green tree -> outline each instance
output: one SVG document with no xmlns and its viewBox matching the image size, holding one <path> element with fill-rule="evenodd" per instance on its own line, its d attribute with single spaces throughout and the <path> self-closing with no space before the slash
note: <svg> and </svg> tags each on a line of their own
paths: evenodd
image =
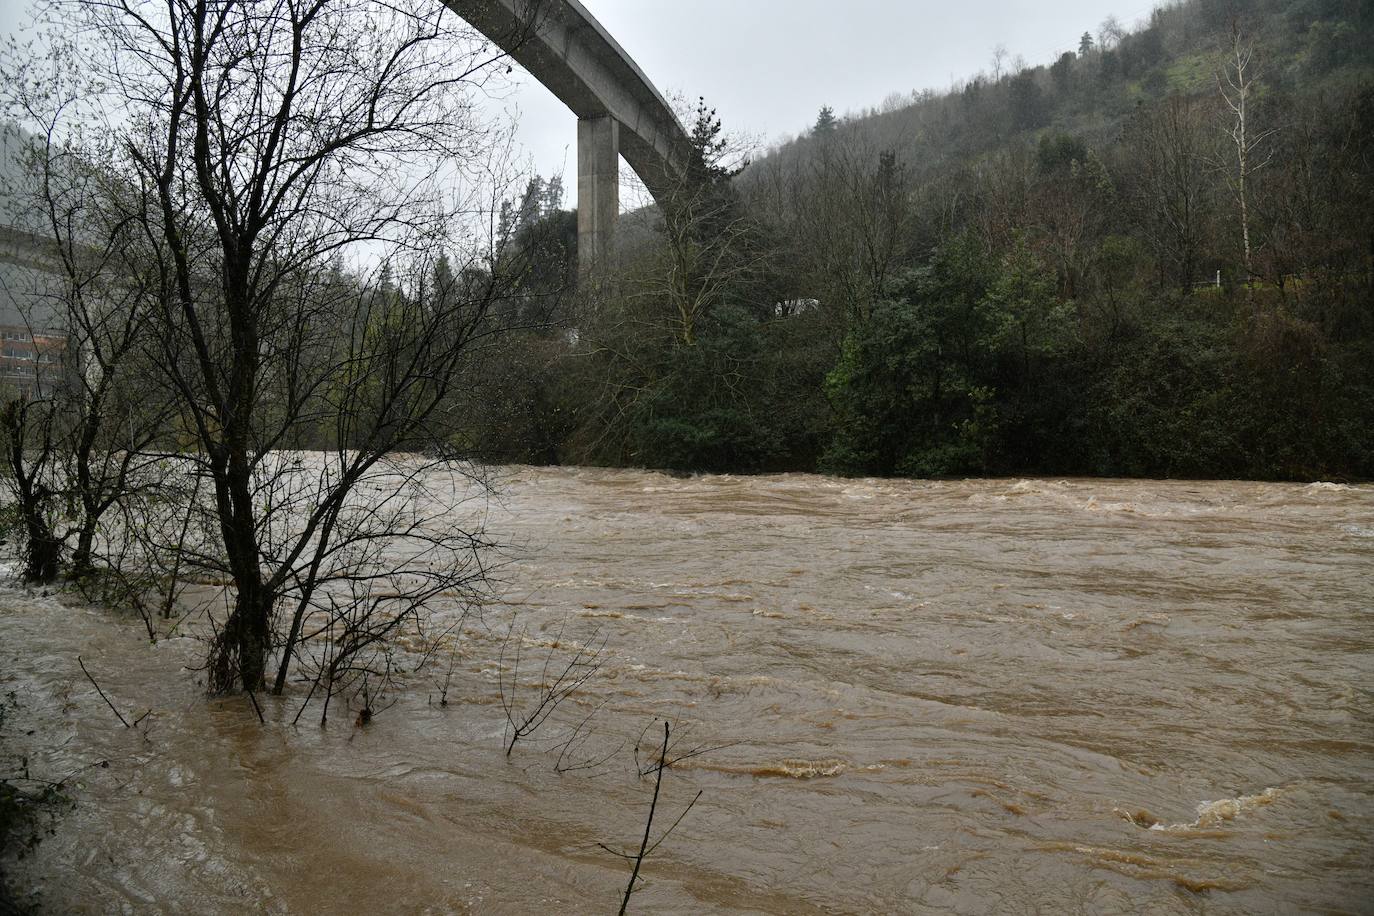
<svg viewBox="0 0 1374 916">
<path fill-rule="evenodd" d="M 1057 91 L 1062 94 L 1068 93 L 1072 89 L 1073 70 L 1075 59 L 1073 52 L 1065 52 L 1050 66 L 1050 74 Z"/>
<path fill-rule="evenodd" d="M 717 306 L 731 298 L 733 289 L 747 283 L 758 262 L 756 226 L 746 211 L 733 181 L 748 163 L 732 161 L 731 142 L 724 136 L 722 124 L 715 110 L 699 98 L 689 136 L 691 143 L 686 171 L 661 202 L 663 215 L 658 261 L 648 279 L 665 305 L 676 336 L 686 347 L 695 344 L 697 328 Z"/>
<path fill-rule="evenodd" d="M 1010 103 L 1013 127 L 1017 130 L 1028 130 L 1038 128 L 1046 123 L 1047 117 L 1043 94 L 1033 72 L 1028 70 L 1018 73 L 1010 82 Z"/>
<path fill-rule="evenodd" d="M 836 431 L 821 461 L 822 467 L 836 473 L 927 476 L 980 472 L 986 468 L 996 439 L 996 418 L 992 409 L 995 392 L 991 387 L 1000 322 L 985 301 L 994 268 L 976 244 L 964 236 L 946 243 L 927 266 L 907 274 L 893 285 L 891 296 L 877 304 L 869 321 L 852 328 L 845 339 L 839 361 L 826 379 L 826 391 L 836 415 Z"/>
<path fill-rule="evenodd" d="M 838 121 L 835 116 L 833 110 L 830 106 L 823 106 L 820 110 L 813 128 L 813 135 L 817 137 L 825 137 L 834 133 L 838 125 Z"/>
</svg>

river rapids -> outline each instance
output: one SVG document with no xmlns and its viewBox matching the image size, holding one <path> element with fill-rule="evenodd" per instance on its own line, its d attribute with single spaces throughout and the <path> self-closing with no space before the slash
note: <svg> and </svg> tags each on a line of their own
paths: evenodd
<svg viewBox="0 0 1374 916">
<path fill-rule="evenodd" d="M 204 699 L 201 642 L 177 635 L 150 646 L 136 619 L 9 585 L 0 591 L 0 691 L 16 694 L 2 749 L 48 779 L 75 773 L 52 833 L 10 871 L 46 911 L 78 913 L 398 913 L 611 912 L 619 904 L 630 866 L 611 852 L 638 849 L 654 785 L 636 771 L 666 718 L 684 756 L 665 777 L 653 836 L 702 796 L 646 863 L 630 910 L 655 913 L 1092 912 L 1211 913 L 1374 912 L 1374 488 L 1336 485 L 1083 480 L 877 481 L 798 476 L 677 478 L 639 471 L 503 468 L 485 524 L 506 549 L 497 597 L 423 670 L 405 673 L 369 725 L 340 713 L 323 729 L 310 711 L 292 728 L 306 685 L 263 699 L 264 727 L 245 698 Z M 517 640 L 531 697 L 545 658 L 605 642 L 602 669 L 506 758 L 500 682 Z M 124 729 L 77 667 L 79 654 L 121 711 L 149 717 Z"/>
</svg>

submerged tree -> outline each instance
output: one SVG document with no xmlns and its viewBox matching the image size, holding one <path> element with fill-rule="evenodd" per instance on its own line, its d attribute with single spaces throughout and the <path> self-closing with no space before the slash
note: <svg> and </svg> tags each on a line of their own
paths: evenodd
<svg viewBox="0 0 1374 916">
<path fill-rule="evenodd" d="M 148 253 L 134 225 L 125 218 L 132 189 L 105 165 L 112 150 L 101 112 L 94 108 L 92 78 L 82 70 L 78 44 L 56 29 L 43 36 L 44 54 L 35 59 L 11 44 L 0 57 L 5 89 L 0 99 L 11 119 L 29 128 L 5 128 L 6 176 L 1 189 L 18 231 L 26 237 L 28 268 L 6 279 L 18 313 L 6 319 L 22 321 L 27 376 L 4 411 L 9 477 L 25 527 L 25 578 L 49 582 L 66 566 L 75 579 L 87 579 L 97 568 L 97 534 L 108 513 L 131 495 L 150 459 L 144 452 L 165 419 L 160 400 L 148 396 L 141 340 L 155 292 L 146 287 L 132 265 Z"/>
<path fill-rule="evenodd" d="M 142 339 L 158 370 L 147 390 L 164 392 L 179 422 L 169 437 L 207 480 L 213 542 L 185 546 L 189 563 L 221 572 L 231 585 L 230 605 L 210 650 L 209 688 L 261 687 L 274 649 L 279 651 L 274 687 L 279 692 L 303 643 L 317 638 L 326 648 L 311 665 L 332 684 L 441 593 L 460 599 L 482 575 L 481 540 L 448 512 L 465 497 L 465 479 L 444 456 L 482 342 L 512 320 L 500 304 L 508 290 L 486 239 L 464 231 L 460 218 L 483 207 L 477 182 L 464 180 L 500 148 L 500 132 L 475 114 L 474 96 L 500 77 L 499 57 L 437 4 L 414 0 L 380 6 L 364 0 L 170 1 L 59 0 L 52 9 L 84 37 L 86 58 L 106 83 L 105 108 L 119 112 L 109 166 L 131 192 L 118 199 L 125 224 L 144 240 L 145 257 L 126 267 L 137 283 L 157 291 Z M 463 253 L 459 288 L 430 296 L 427 283 L 347 282 L 335 267 L 338 254 L 426 278 L 441 250 Z M 321 442 L 331 448 L 308 459 L 281 450 Z M 466 191 L 455 200 L 449 189 L 459 180 Z"/>
</svg>

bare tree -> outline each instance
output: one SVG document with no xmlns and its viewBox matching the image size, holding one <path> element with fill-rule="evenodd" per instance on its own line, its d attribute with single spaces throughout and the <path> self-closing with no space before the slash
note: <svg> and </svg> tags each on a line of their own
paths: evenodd
<svg viewBox="0 0 1374 916">
<path fill-rule="evenodd" d="M 1114 15 L 1109 15 L 1099 24 L 1097 48 L 1104 51 L 1115 48 L 1126 34 L 1125 29 L 1118 18 Z"/>
<path fill-rule="evenodd" d="M 34 382 L 26 396 L 47 399 L 54 419 L 41 434 L 59 437 L 38 454 L 48 453 L 56 465 L 55 482 L 67 507 L 58 537 L 64 548 L 73 541 L 69 570 L 80 581 L 96 570 L 97 533 L 107 513 L 129 495 L 149 465 L 146 449 L 166 425 L 167 401 L 149 395 L 143 337 L 155 294 L 136 265 L 148 255 L 134 225 L 126 218 L 130 196 L 137 194 L 109 164 L 113 153 L 107 113 L 96 104 L 99 86 L 84 68 L 79 44 L 63 31 L 51 28 L 43 37 L 44 56 L 36 59 L 11 43 L 0 59 L 0 71 L 5 77 L 4 105 L 12 119 L 29 130 L 12 129 L 16 172 L 5 191 L 11 205 L 26 215 L 26 229 L 32 233 L 36 268 L 30 275 L 25 309 L 36 362 Z M 45 353 L 38 340 L 48 340 Z"/>
<path fill-rule="evenodd" d="M 1009 51 L 1004 43 L 998 43 L 994 48 L 992 52 L 991 62 L 992 70 L 992 82 L 995 84 L 1000 83 L 1005 70 L 1007 61 L 1010 55 Z"/>
<path fill-rule="evenodd" d="M 482 343 L 508 323 L 501 304 L 508 289 L 472 219 L 484 205 L 478 171 L 503 148 L 501 133 L 475 115 L 475 95 L 497 87 L 499 57 L 440 5 L 416 0 L 378 6 L 366 0 L 169 0 L 58 0 L 57 9 L 83 34 L 89 58 L 108 86 L 107 105 L 122 113 L 115 130 L 119 168 L 131 188 L 126 214 L 150 252 L 139 277 L 159 293 L 146 335 L 193 461 L 208 481 L 217 542 L 186 555 L 195 566 L 224 573 L 231 585 L 231 604 L 210 649 L 209 687 L 217 692 L 263 685 L 273 651 L 279 651 L 273 689 L 280 692 L 304 644 L 318 637 L 331 646 L 313 665 L 336 675 L 440 596 L 462 598 L 481 577 L 481 539 L 444 511 L 459 490 L 446 444 L 460 416 L 459 405 Z M 461 252 L 462 289 L 440 298 L 423 279 L 444 250 Z M 333 260 L 341 254 L 381 267 L 370 283 L 342 277 Z M 330 447 L 304 461 L 282 450 L 323 444 Z"/>
<path fill-rule="evenodd" d="M 1030 207 L 1034 217 L 1035 233 L 1048 260 L 1055 265 L 1061 293 L 1065 299 L 1075 299 L 1079 295 L 1081 279 L 1090 272 L 1091 261 L 1112 203 L 1112 190 L 1109 176 L 1105 167 L 1095 154 L 1090 153 L 1081 161 L 1075 160 L 1041 176 L 1034 186 Z"/>
<path fill-rule="evenodd" d="M 193 465 L 179 458 L 153 457 L 106 520 L 100 542 L 100 575 L 81 581 L 82 591 L 90 598 L 108 606 L 132 608 L 140 615 L 150 640 L 156 642 L 161 632 L 174 633 L 184 621 L 203 616 L 222 596 L 202 587 L 195 593 L 195 555 L 216 552 L 206 546 L 215 540 L 203 500 L 204 478 Z"/>
<path fill-rule="evenodd" d="M 1202 129 L 1205 111 L 1198 101 L 1173 95 L 1157 105 L 1135 114 L 1124 133 L 1125 147 L 1132 153 L 1129 172 L 1123 178 L 1126 200 L 1156 256 L 1162 283 L 1172 279 L 1179 288 L 1187 291 L 1196 280 L 1208 223 L 1211 186 L 1208 174 L 1212 145 Z"/>
<path fill-rule="evenodd" d="M 839 328 L 866 318 L 898 265 L 909 253 L 915 213 L 911 200 L 914 183 L 909 170 L 891 149 L 880 148 L 852 131 L 838 131 L 806 161 L 765 160 L 760 179 L 755 183 L 750 202 L 781 235 L 792 240 L 791 256 L 797 266 L 790 272 L 795 298 L 818 299 Z"/>
<path fill-rule="evenodd" d="M 1226 172 L 1238 206 L 1243 250 L 1243 262 L 1247 279 L 1254 274 L 1250 228 L 1249 184 L 1254 173 L 1268 164 L 1272 155 L 1261 154 L 1261 147 L 1275 133 L 1276 129 L 1254 130 L 1252 123 L 1251 101 L 1260 75 L 1254 60 L 1254 45 L 1244 34 L 1238 22 L 1232 21 L 1225 62 L 1216 79 L 1219 92 L 1232 116 L 1227 132 L 1231 141 L 1232 161 Z"/>
</svg>

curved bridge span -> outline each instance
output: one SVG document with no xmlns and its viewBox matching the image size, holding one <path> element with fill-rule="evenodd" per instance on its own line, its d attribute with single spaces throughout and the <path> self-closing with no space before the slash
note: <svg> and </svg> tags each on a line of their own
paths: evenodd
<svg viewBox="0 0 1374 916">
<path fill-rule="evenodd" d="M 662 199 L 685 171 L 690 141 L 667 102 L 626 52 L 578 0 L 442 0 L 448 6 L 505 51 L 553 93 L 578 117 L 578 185 L 579 261 L 584 271 L 608 256 L 619 207 L 618 190 L 619 158 L 622 154 L 656 199 Z"/>
</svg>

